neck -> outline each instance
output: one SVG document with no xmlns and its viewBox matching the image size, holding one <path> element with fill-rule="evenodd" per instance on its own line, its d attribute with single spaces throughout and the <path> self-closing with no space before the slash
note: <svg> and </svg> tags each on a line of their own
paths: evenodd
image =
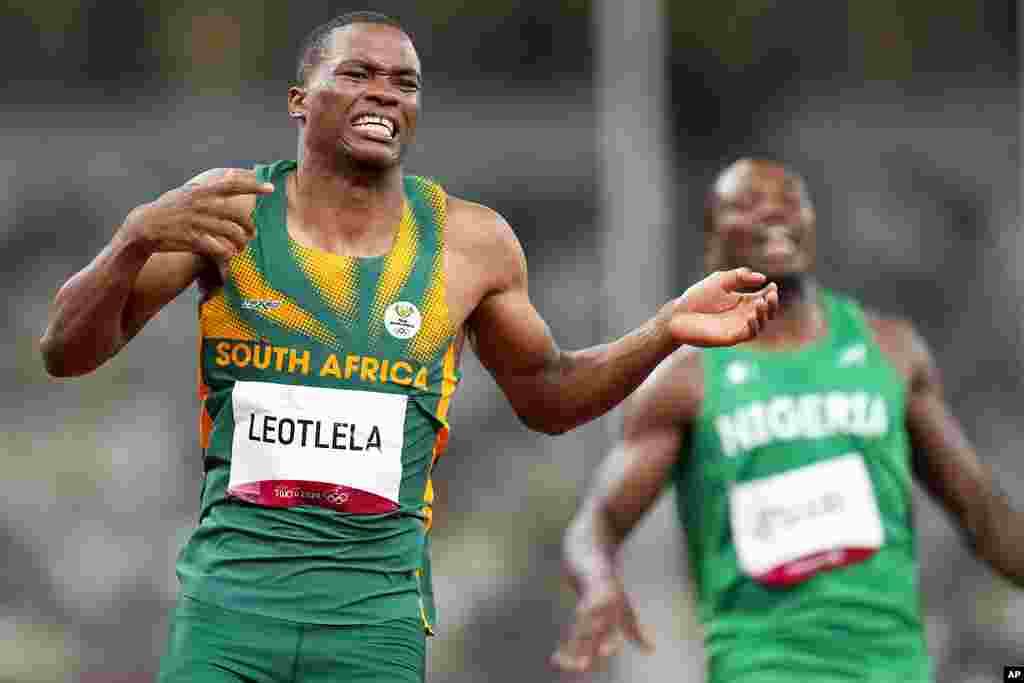
<svg viewBox="0 0 1024 683">
<path fill-rule="evenodd" d="M 289 217 L 297 232 L 305 235 L 316 245 L 336 252 L 357 255 L 374 255 L 387 246 L 401 217 L 404 198 L 402 169 L 400 165 L 384 169 L 353 164 L 349 158 L 337 163 L 305 150 L 289 183 Z"/>
<path fill-rule="evenodd" d="M 775 316 L 751 344 L 769 349 L 789 348 L 811 342 L 826 331 L 826 320 L 818 301 L 818 284 L 807 274 L 790 274 L 771 278 L 778 285 L 779 295 L 779 308 Z"/>
<path fill-rule="evenodd" d="M 297 187 L 304 202 L 313 205 L 345 207 L 361 207 L 393 201 L 395 197 L 401 197 L 403 172 L 400 164 L 384 167 L 358 163 L 347 155 L 333 149 L 328 152 L 321 151 L 304 144 L 305 140 L 300 137 L 299 159 L 297 173 Z"/>
</svg>

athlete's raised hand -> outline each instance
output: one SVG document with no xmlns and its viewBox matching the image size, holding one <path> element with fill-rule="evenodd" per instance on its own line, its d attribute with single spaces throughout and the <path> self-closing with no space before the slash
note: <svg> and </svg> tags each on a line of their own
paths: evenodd
<svg viewBox="0 0 1024 683">
<path fill-rule="evenodd" d="M 777 286 L 773 283 L 763 287 L 766 277 L 747 268 L 714 272 L 689 288 L 684 294 L 667 304 L 662 313 L 667 314 L 670 333 L 679 343 L 702 347 L 731 345 L 750 340 L 759 333 L 767 321 L 774 316 L 778 308 Z M 755 287 L 761 287 L 758 291 L 748 292 Z"/>
<path fill-rule="evenodd" d="M 618 654 L 627 638 L 647 652 L 654 651 L 653 643 L 640 626 L 620 578 L 616 576 L 587 583 L 574 581 L 579 597 L 574 620 L 568 635 L 559 645 L 550 660 L 553 667 L 565 672 L 587 672 L 598 668 L 604 659 Z"/>
<path fill-rule="evenodd" d="M 128 238 L 152 252 L 188 252 L 206 256 L 215 263 L 222 264 L 241 251 L 255 235 L 255 227 L 251 215 L 257 195 L 273 192 L 273 185 L 258 180 L 254 171 L 243 169 L 220 169 L 204 174 L 175 189 L 168 191 L 153 202 L 139 206 L 130 213 L 121 229 Z"/>
</svg>

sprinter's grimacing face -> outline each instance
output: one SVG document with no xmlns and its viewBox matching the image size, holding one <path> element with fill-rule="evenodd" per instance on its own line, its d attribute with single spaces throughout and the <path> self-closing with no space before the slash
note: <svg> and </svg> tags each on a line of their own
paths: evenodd
<svg viewBox="0 0 1024 683">
<path fill-rule="evenodd" d="M 302 113 L 306 121 L 308 143 L 335 148 L 360 164 L 386 167 L 399 163 L 415 136 L 419 112 L 422 83 L 419 58 L 411 41 L 403 31 L 388 25 L 365 23 L 355 23 L 336 29 L 328 39 L 321 62 L 313 72 L 300 97 Z M 293 95 L 292 110 L 296 109 Z"/>
</svg>

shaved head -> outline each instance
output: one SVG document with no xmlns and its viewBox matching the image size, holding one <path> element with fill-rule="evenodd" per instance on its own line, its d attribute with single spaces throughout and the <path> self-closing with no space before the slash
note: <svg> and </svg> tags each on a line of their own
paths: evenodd
<svg viewBox="0 0 1024 683">
<path fill-rule="evenodd" d="M 410 34 L 397 19 L 381 13 L 369 11 L 356 11 L 341 15 L 313 29 L 304 41 L 299 53 L 297 68 L 297 83 L 306 84 L 310 75 L 316 68 L 322 60 L 327 50 L 331 36 L 335 30 L 357 23 L 365 23 L 389 26 L 399 30 L 412 40 Z"/>
<path fill-rule="evenodd" d="M 774 177 L 796 190 L 810 203 L 805 181 L 801 175 L 790 169 L 780 162 L 766 159 L 741 158 L 723 169 L 712 183 L 705 197 L 704 229 L 707 235 L 714 230 L 718 207 L 724 198 L 738 194 L 754 175 L 767 178 Z"/>
<path fill-rule="evenodd" d="M 815 250 L 815 213 L 802 177 L 779 162 L 765 159 L 743 158 L 726 167 L 715 179 L 708 191 L 705 206 L 705 259 L 707 267 L 712 270 L 748 266 L 775 279 L 808 273 L 812 267 Z"/>
</svg>

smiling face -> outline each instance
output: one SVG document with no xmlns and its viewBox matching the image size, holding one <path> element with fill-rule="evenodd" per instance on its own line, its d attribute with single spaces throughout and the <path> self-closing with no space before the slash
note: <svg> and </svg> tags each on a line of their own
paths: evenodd
<svg viewBox="0 0 1024 683">
<path fill-rule="evenodd" d="M 335 29 L 325 42 L 320 61 L 310 73 L 306 85 L 290 89 L 289 108 L 292 116 L 304 121 L 305 146 L 310 150 L 330 154 L 340 154 L 361 166 L 388 168 L 398 165 L 414 138 L 420 105 L 421 76 L 419 59 L 407 34 L 392 26 L 372 23 L 354 23 Z"/>
<path fill-rule="evenodd" d="M 729 167 L 719 177 L 710 193 L 706 245 L 706 265 L 711 270 L 747 266 L 772 278 L 808 273 L 813 265 L 815 246 L 815 214 L 802 179 L 775 162 L 742 160 Z"/>
</svg>

